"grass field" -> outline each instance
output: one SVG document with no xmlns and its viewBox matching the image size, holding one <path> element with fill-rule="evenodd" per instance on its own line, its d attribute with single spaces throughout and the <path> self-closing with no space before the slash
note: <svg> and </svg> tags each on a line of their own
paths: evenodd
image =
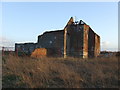
<svg viewBox="0 0 120 90">
<path fill-rule="evenodd" d="M 70 58 L 70 57 L 65 59 L 63 58 L 43 58 L 39 59 L 31 58 L 26 56 L 22 57 L 20 57 L 13 55 L 6 55 L 2 57 L 2 82 L 3 88 L 118 88 L 118 57 L 114 56 L 115 57 L 106 57 L 108 58 L 103 57 L 87 59 L 74 58 Z"/>
</svg>

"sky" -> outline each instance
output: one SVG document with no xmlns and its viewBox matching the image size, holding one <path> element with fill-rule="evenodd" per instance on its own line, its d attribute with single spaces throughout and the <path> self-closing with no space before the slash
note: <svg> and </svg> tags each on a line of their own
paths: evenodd
<svg viewBox="0 0 120 90">
<path fill-rule="evenodd" d="M 0 43 L 0 46 L 14 46 L 16 42 L 17 43 L 32 42 L 37 42 L 37 37 L 42 34 L 46 31 L 60 30 L 64 28 L 71 16 L 72 18 L 73 16 L 76 21 L 82 20 L 92 28 L 101 38 L 101 50 L 103 50 L 116 51 L 118 47 L 118 3 L 116 2 L 2 2 L 2 30 L 0 33 L 0 38 L 2 39 L 2 43 Z M 0 16 L 1 18 L 1 14 Z"/>
</svg>

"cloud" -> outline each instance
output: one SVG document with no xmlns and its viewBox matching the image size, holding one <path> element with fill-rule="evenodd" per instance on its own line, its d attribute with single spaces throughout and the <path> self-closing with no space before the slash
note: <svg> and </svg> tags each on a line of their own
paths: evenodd
<svg viewBox="0 0 120 90">
<path fill-rule="evenodd" d="M 115 43 L 108 41 L 105 41 L 101 42 L 101 50 L 104 51 L 104 50 L 107 51 L 105 50 L 110 51 L 118 51 L 118 47 Z"/>
<path fill-rule="evenodd" d="M 0 37 L 0 46 L 3 47 L 14 47 L 15 42 L 14 41 L 9 39 L 5 37 Z"/>
<path fill-rule="evenodd" d="M 101 44 L 101 50 L 108 50 L 110 47 L 110 42 L 108 41 L 103 41 Z"/>
<path fill-rule="evenodd" d="M 109 47 L 110 43 L 109 41 L 104 41 L 101 43 L 102 47 Z"/>
</svg>

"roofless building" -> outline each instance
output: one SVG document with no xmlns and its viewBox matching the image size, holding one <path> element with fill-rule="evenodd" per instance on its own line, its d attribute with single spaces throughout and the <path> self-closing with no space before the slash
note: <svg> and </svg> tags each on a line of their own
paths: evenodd
<svg viewBox="0 0 120 90">
<path fill-rule="evenodd" d="M 37 43 L 22 43 L 24 44 L 18 43 L 20 44 L 16 43 L 15 46 L 15 50 L 19 52 L 21 51 L 27 53 L 31 54 L 36 48 L 46 48 L 47 50 L 47 56 L 51 56 L 62 57 L 66 58 L 67 56 L 74 57 L 80 57 L 84 58 L 93 57 L 97 57 L 100 53 L 100 36 L 95 33 L 91 28 L 91 27 L 81 20 L 78 23 L 74 22 L 73 17 L 71 17 L 67 24 L 64 28 L 63 30 L 59 30 L 46 32 L 41 35 L 38 36 L 38 40 Z"/>
</svg>

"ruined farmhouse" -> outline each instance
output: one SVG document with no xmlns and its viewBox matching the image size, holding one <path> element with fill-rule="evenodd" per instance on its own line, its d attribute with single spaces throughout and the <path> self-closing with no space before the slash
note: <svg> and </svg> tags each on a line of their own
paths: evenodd
<svg viewBox="0 0 120 90">
<path fill-rule="evenodd" d="M 69 56 L 72 57 L 80 57 L 84 58 L 93 57 L 97 57 L 100 53 L 100 36 L 95 33 L 91 28 L 91 27 L 81 20 L 77 22 L 76 23 L 73 19 L 73 17 L 71 17 L 67 24 L 64 28 L 63 30 L 59 30 L 46 32 L 41 35 L 38 36 L 38 40 L 37 43 L 16 43 L 15 46 L 15 51 L 19 52 L 23 52 L 29 54 L 31 54 L 35 49 L 40 48 L 45 48 L 47 51 L 47 56 L 65 57 Z"/>
</svg>

